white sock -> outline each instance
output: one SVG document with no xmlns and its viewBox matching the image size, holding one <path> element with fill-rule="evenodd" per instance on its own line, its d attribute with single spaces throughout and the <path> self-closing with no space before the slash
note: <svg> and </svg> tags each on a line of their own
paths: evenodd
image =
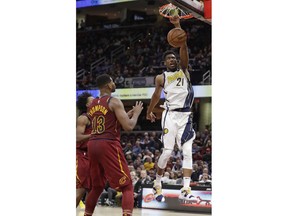
<svg viewBox="0 0 288 216">
<path fill-rule="evenodd" d="M 184 185 L 183 187 L 186 188 L 190 187 L 190 183 L 191 179 L 190 177 L 183 177 Z"/>
<path fill-rule="evenodd" d="M 158 175 L 156 172 L 156 180 L 155 185 L 157 185 L 161 186 L 161 183 L 162 175 Z"/>
</svg>

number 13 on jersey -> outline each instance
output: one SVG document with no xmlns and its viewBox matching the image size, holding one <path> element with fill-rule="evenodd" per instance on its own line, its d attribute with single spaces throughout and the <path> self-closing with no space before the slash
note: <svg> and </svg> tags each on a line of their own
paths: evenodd
<svg viewBox="0 0 288 216">
<path fill-rule="evenodd" d="M 92 121 L 92 130 L 91 134 L 100 134 L 104 132 L 105 130 L 105 117 L 102 115 L 98 116 L 95 116 Z"/>
</svg>

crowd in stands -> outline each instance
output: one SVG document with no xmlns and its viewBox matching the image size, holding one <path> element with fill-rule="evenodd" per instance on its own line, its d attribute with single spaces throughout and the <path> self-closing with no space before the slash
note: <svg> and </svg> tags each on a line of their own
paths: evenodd
<svg viewBox="0 0 288 216">
<path fill-rule="evenodd" d="M 126 158 L 132 179 L 134 188 L 135 207 L 141 207 L 141 192 L 143 184 L 152 184 L 156 177 L 156 170 L 157 162 L 160 156 L 163 146 L 160 140 L 161 132 L 150 131 L 152 132 L 148 132 L 122 133 L 121 138 L 121 145 Z M 193 172 L 191 176 L 191 185 L 211 186 L 212 178 L 212 165 L 211 161 L 212 139 L 211 130 L 210 126 L 206 126 L 205 130 L 201 131 L 197 131 L 192 150 L 193 160 Z M 183 180 L 182 171 L 182 163 L 183 155 L 176 144 L 169 161 L 168 161 L 162 181 L 163 184 L 177 185 L 181 185 Z M 118 205 L 121 201 L 121 193 L 114 190 L 107 186 L 104 191 L 98 202 L 99 205 Z M 104 204 L 104 197 L 108 198 Z"/>
<path fill-rule="evenodd" d="M 77 31 L 77 44 L 76 48 L 77 60 L 76 59 L 77 67 L 76 71 L 84 71 L 77 81 L 77 89 L 91 89 L 95 88 L 95 79 L 98 74 L 105 73 L 109 74 L 116 81 L 117 87 L 124 87 L 123 83 L 125 78 L 134 77 L 139 77 L 154 76 L 161 73 L 165 68 L 163 64 L 162 54 L 169 49 L 174 49 L 167 42 L 166 36 L 168 32 L 173 26 L 166 19 L 152 25 L 131 26 L 113 29 L 111 29 L 83 30 L 83 28 Z M 192 84 L 198 84 L 202 79 L 202 74 L 211 69 L 211 26 L 195 19 L 186 20 L 181 23 L 182 27 L 187 33 L 187 42 L 189 50 L 190 62 L 189 60 L 190 70 L 193 70 L 193 77 Z M 91 70 L 91 64 L 96 61 L 103 60 Z M 117 47 L 119 52 L 115 55 L 112 55 Z"/>
</svg>

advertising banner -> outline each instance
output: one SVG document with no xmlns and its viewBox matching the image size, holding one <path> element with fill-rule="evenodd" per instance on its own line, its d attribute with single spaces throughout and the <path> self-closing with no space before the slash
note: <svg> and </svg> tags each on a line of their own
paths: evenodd
<svg viewBox="0 0 288 216">
<path fill-rule="evenodd" d="M 154 196 L 152 192 L 152 188 L 143 188 L 142 195 L 142 208 L 164 209 L 175 210 L 183 211 L 196 212 L 211 212 L 212 204 L 211 199 L 212 191 L 210 190 L 193 190 L 192 188 L 192 193 L 197 199 L 197 201 L 190 201 L 182 200 L 178 198 L 180 194 L 180 186 L 179 189 L 167 189 L 163 188 L 162 190 L 163 194 L 165 197 L 165 202 L 159 202 L 154 199 Z"/>
<path fill-rule="evenodd" d="M 153 93 L 155 88 L 153 87 L 147 88 L 132 88 L 116 89 L 116 91 L 111 95 L 118 98 L 122 100 L 134 100 L 147 99 L 151 99 Z M 198 86 L 193 86 L 194 92 L 194 97 L 197 98 L 210 97 L 212 96 L 211 91 L 211 86 L 209 85 L 203 85 Z M 76 97 L 85 91 L 89 92 L 90 93 L 95 97 L 99 96 L 100 92 L 99 90 L 77 90 L 76 93 Z M 164 92 L 162 91 L 161 95 L 161 99 L 165 98 L 164 97 Z"/>
</svg>

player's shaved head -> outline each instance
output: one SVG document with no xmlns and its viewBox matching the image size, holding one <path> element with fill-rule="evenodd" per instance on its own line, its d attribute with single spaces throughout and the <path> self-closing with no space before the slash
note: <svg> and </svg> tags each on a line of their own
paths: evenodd
<svg viewBox="0 0 288 216">
<path fill-rule="evenodd" d="M 112 81 L 111 77 L 110 76 L 106 74 L 103 74 L 99 76 L 96 78 L 96 85 L 99 89 L 104 87 L 104 86 Z"/>
</svg>

